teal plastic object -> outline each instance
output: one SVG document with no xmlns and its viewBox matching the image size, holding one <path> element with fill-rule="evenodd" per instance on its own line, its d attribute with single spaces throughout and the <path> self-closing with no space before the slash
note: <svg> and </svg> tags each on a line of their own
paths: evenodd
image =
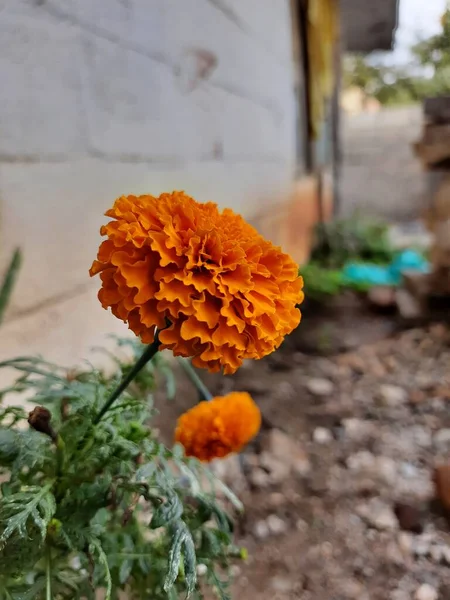
<svg viewBox="0 0 450 600">
<path fill-rule="evenodd" d="M 429 263 L 419 252 L 409 249 L 400 253 L 393 261 L 389 267 L 390 275 L 394 284 L 399 285 L 401 282 L 402 276 L 402 272 L 407 271 L 414 271 L 423 273 L 427 273 L 429 270 Z"/>
<path fill-rule="evenodd" d="M 410 249 L 401 252 L 395 258 L 390 265 L 386 266 L 375 265 L 368 263 L 348 263 L 343 270 L 343 276 L 344 282 L 357 285 L 370 286 L 368 287 L 385 285 L 392 286 L 398 286 L 401 282 L 402 276 L 402 272 L 406 271 L 429 272 L 429 262 L 418 252 Z"/>
</svg>

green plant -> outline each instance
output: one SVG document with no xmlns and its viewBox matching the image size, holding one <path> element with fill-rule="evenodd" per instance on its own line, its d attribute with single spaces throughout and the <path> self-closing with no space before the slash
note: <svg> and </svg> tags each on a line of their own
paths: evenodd
<svg viewBox="0 0 450 600">
<path fill-rule="evenodd" d="M 114 372 L 110 376 L 91 366 L 73 373 L 39 358 L 19 358 L 0 363 L 0 368 L 15 368 L 20 374 L 16 383 L 0 393 L 0 479 L 0 600 L 95 599 L 102 588 L 106 599 L 118 600 L 123 592 L 131 599 L 174 600 L 186 593 L 197 599 L 204 598 L 197 580 L 196 563 L 202 563 L 206 567 L 205 583 L 211 585 L 222 600 L 228 599 L 226 573 L 228 562 L 242 553 L 232 543 L 232 520 L 215 498 L 219 489 L 229 505 L 241 509 L 240 503 L 226 487 L 214 478 L 208 468 L 196 460 L 185 458 L 181 447 L 167 448 L 158 439 L 151 427 L 152 397 L 157 372 L 165 379 L 168 393 L 173 393 L 174 381 L 170 365 L 159 352 L 138 373 L 134 366 L 144 347 L 138 341 L 118 340 L 118 349 L 132 351 L 132 356 L 119 356 L 119 351 L 113 352 Z M 131 373 L 133 381 L 112 405 L 113 389 Z M 36 407 L 28 416 L 20 400 L 24 392 Z M 18 404 L 12 404 L 13 394 L 20 394 Z"/>
<path fill-rule="evenodd" d="M 343 285 L 341 272 L 338 270 L 327 269 L 316 263 L 311 262 L 301 267 L 300 272 L 304 281 L 304 290 L 307 298 L 317 301 L 321 301 L 331 296 L 337 295 L 342 289 Z"/>
<path fill-rule="evenodd" d="M 3 281 L 0 286 L 0 324 L 2 323 L 5 311 L 9 303 L 13 288 L 15 284 L 22 260 L 21 250 L 16 249 L 7 268 Z"/>
<path fill-rule="evenodd" d="M 394 255 L 394 251 L 390 244 L 388 237 L 388 229 L 387 224 L 369 219 L 363 219 L 356 215 L 347 219 L 335 220 L 329 223 L 319 224 L 316 229 L 316 240 L 311 257 L 311 261 L 323 267 L 330 269 L 341 269 L 349 261 L 366 261 L 379 264 L 385 264 L 390 262 Z"/>
</svg>

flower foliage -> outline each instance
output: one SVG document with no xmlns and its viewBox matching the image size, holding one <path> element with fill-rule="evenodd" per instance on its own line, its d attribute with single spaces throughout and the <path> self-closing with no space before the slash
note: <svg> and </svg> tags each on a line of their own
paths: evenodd
<svg viewBox="0 0 450 600">
<path fill-rule="evenodd" d="M 194 600 L 204 598 L 196 579 L 196 561 L 206 566 L 206 582 L 212 585 L 222 600 L 229 598 L 218 572 L 240 551 L 232 545 L 230 519 L 215 499 L 214 490 L 221 489 L 238 505 L 232 494 L 198 461 L 183 457 L 177 447 L 172 451 L 159 442 L 148 423 L 152 413 L 151 401 L 156 371 L 167 378 L 168 391 L 173 391 L 173 375 L 160 352 L 139 374 L 113 407 L 97 425 L 93 424 L 94 417 L 114 387 L 142 352 L 142 344 L 133 340 L 133 360 L 122 350 L 111 355 L 118 368 L 110 377 L 92 368 L 73 373 L 40 359 L 20 358 L 0 363 L 0 367 L 15 368 L 21 375 L 15 385 L 0 393 L 0 588 L 0 600 L 43 600 L 50 597 L 60 600 L 94 600 L 103 587 L 106 600 L 118 600 L 125 591 L 129 599 L 172 600 L 190 594 Z M 26 393 L 32 403 L 41 407 L 29 415 L 30 429 L 20 398 L 13 404 L 15 392 Z M 120 343 L 124 351 L 131 344 Z M 4 405 L 1 397 L 9 397 Z"/>
<path fill-rule="evenodd" d="M 261 412 L 249 394 L 244 392 L 233 392 L 228 395 L 201 402 L 182 415 L 178 421 L 175 436 L 176 441 L 184 446 L 186 455 L 195 457 L 202 461 L 209 461 L 215 458 L 221 458 L 231 453 L 240 451 L 258 432 L 261 425 Z"/>
<path fill-rule="evenodd" d="M 235 372 L 246 358 L 258 359 L 272 352 L 299 323 L 301 315 L 297 306 L 303 301 L 302 280 L 298 273 L 298 267 L 290 257 L 267 241 L 238 215 L 228 209 L 220 212 L 214 203 L 199 203 L 181 191 L 154 197 L 149 195 L 120 197 L 106 214 L 112 220 L 101 228 L 101 234 L 108 238 L 100 244 L 98 255 L 91 268 L 91 276 L 99 274 L 102 282 L 99 298 L 104 308 L 110 308 L 115 316 L 127 323 L 130 329 L 145 343 L 152 343 L 155 326 L 165 330 L 160 332 L 161 347 L 171 349 L 176 356 L 193 357 L 193 365 L 215 371 L 222 369 L 227 374 Z"/>
</svg>

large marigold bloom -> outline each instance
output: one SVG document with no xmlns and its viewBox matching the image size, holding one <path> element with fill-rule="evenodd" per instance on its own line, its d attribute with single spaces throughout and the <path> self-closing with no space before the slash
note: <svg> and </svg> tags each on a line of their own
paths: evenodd
<svg viewBox="0 0 450 600">
<path fill-rule="evenodd" d="M 159 334 L 162 347 L 171 349 L 176 356 L 193 357 L 194 365 L 218 372 L 222 366 L 225 374 L 234 373 L 246 358 L 260 358 L 272 352 L 299 323 L 301 316 L 297 305 L 303 301 L 303 282 L 295 262 L 286 254 L 266 240 L 240 216 L 228 209 L 220 213 L 215 203 L 199 203 L 182 192 L 164 193 L 158 198 L 149 195 L 120 197 L 105 215 L 114 219 L 100 229 L 107 238 L 100 246 L 97 258 L 90 270 L 91 277 L 99 273 L 103 284 L 98 296 L 104 308 L 111 308 L 113 314 L 128 324 L 129 328 L 146 343 L 153 342 L 155 325 L 162 330 L 169 321 L 171 325 Z"/>
<path fill-rule="evenodd" d="M 215 458 L 222 458 L 233 452 L 239 452 L 259 431 L 261 424 L 261 412 L 249 394 L 245 392 L 234 392 L 222 397 L 216 397 L 209 401 L 201 402 L 185 413 L 178 420 L 175 435 L 175 441 L 183 445 L 186 455 L 195 457 L 203 461 L 209 461 Z"/>
</svg>

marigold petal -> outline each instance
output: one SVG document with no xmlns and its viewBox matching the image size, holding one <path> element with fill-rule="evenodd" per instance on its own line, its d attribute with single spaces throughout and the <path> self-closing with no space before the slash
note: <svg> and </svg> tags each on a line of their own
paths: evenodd
<svg viewBox="0 0 450 600">
<path fill-rule="evenodd" d="M 303 283 L 293 260 L 259 235 L 255 229 L 228 208 L 221 213 L 214 203 L 200 204 L 183 192 L 174 192 L 156 197 L 149 195 L 120 197 L 106 214 L 111 220 L 101 228 L 101 234 L 107 237 L 102 243 L 90 270 L 91 276 L 100 274 L 102 285 L 99 298 L 104 308 L 108 308 L 145 342 L 152 338 L 155 326 L 162 329 L 168 319 L 173 325 L 159 333 L 162 347 L 171 349 L 174 354 L 192 357 L 198 365 L 214 371 L 234 372 L 246 358 L 260 358 L 275 350 L 299 322 L 301 315 L 297 307 L 303 299 Z"/>
<path fill-rule="evenodd" d="M 187 456 L 193 456 L 203 461 L 210 461 L 216 458 L 221 458 L 231 453 L 240 451 L 259 431 L 261 424 L 261 412 L 249 394 L 242 392 L 234 392 L 222 397 L 216 397 L 209 401 L 201 402 L 178 418 L 175 434 L 175 441 L 183 445 Z"/>
</svg>

